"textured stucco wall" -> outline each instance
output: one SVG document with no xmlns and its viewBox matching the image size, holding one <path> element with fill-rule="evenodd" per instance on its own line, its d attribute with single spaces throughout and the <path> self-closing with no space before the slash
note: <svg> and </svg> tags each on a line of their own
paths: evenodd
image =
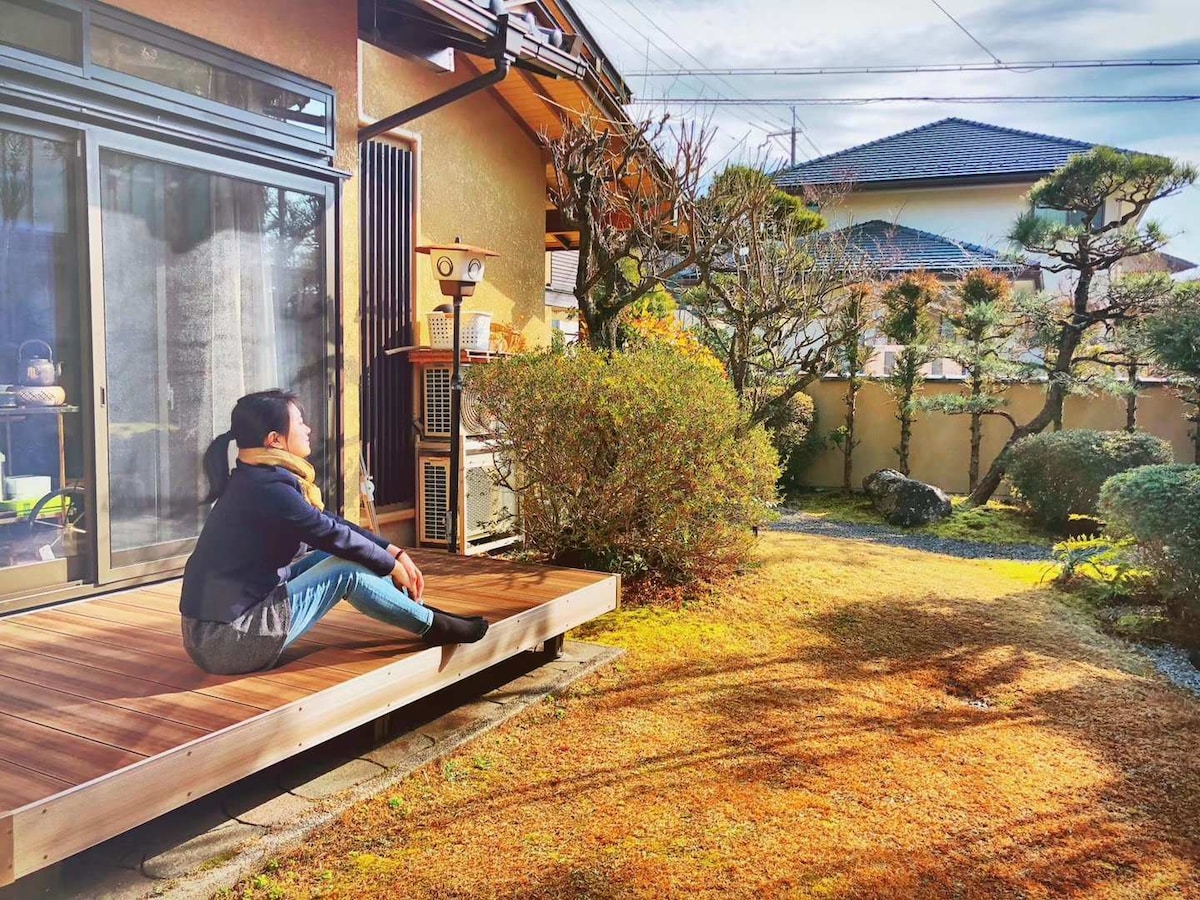
<svg viewBox="0 0 1200 900">
<path fill-rule="evenodd" d="M 921 412 L 914 425 L 911 449 L 912 476 L 956 493 L 966 493 L 969 455 L 969 417 Z M 854 452 L 854 487 L 859 490 L 863 477 L 880 468 L 896 466 L 899 431 L 894 402 L 881 383 L 869 382 L 858 396 L 855 437 L 863 442 Z M 1166 388 L 1155 385 L 1142 388 L 1137 416 L 1141 428 L 1172 443 L 1178 462 L 1192 462 L 1194 452 L 1183 403 Z M 1125 400 L 1111 396 L 1069 397 L 1064 412 L 1064 427 L 1119 430 L 1125 425 Z M 844 423 L 846 381 L 830 379 L 810 386 L 808 392 L 816 403 L 819 430 L 824 436 Z M 807 472 L 805 481 L 813 487 L 841 488 L 843 459 L 839 448 L 822 451 Z M 1021 422 L 1031 419 L 1045 399 L 1040 386 L 1023 384 L 1010 389 L 1008 410 Z M 1009 424 L 996 416 L 985 418 L 981 463 L 984 471 L 1001 449 L 1010 432 Z M 928 382 L 924 389 L 925 396 L 959 392 L 963 385 L 953 382 Z"/>
<path fill-rule="evenodd" d="M 544 241 L 546 185 L 541 149 L 502 107 L 491 91 L 482 91 L 404 126 L 420 136 L 418 236 L 420 243 L 446 243 L 460 236 L 464 242 L 484 246 L 501 254 L 487 264 L 486 281 L 466 303 L 464 308 L 492 312 L 493 321 L 515 325 L 532 344 L 549 341 L 544 304 Z M 473 77 L 471 72 L 441 73 L 363 43 L 362 48 L 362 112 L 372 121 L 431 97 Z M 422 343 L 427 340 L 425 313 L 444 301 L 423 257 L 419 258 L 417 270 L 417 313 Z"/>
</svg>

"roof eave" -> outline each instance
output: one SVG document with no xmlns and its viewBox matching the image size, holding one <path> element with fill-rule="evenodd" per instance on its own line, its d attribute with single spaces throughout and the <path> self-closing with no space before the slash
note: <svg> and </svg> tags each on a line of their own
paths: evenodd
<svg viewBox="0 0 1200 900">
<path fill-rule="evenodd" d="M 816 189 L 846 186 L 850 192 L 857 193 L 876 191 L 905 190 L 926 187 L 930 188 L 1019 184 L 1032 184 L 1054 171 L 1053 168 L 981 175 L 949 176 L 940 177 L 884 179 L 856 182 L 822 181 L 780 185 L 784 191 L 795 194 L 807 188 Z"/>
</svg>

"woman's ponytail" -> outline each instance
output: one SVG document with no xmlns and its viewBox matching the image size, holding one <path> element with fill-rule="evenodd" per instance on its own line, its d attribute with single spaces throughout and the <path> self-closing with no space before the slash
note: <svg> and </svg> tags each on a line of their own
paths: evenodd
<svg viewBox="0 0 1200 900">
<path fill-rule="evenodd" d="M 231 413 L 231 429 L 215 438 L 204 453 L 203 464 L 210 486 L 208 494 L 200 503 L 205 504 L 215 501 L 223 492 L 230 478 L 229 446 L 235 440 L 239 449 L 249 449 L 263 446 L 268 435 L 272 432 L 286 434 L 290 426 L 291 406 L 299 406 L 297 395 L 277 388 L 245 395 L 238 400 Z"/>
<path fill-rule="evenodd" d="M 203 456 L 203 466 L 210 485 L 209 492 L 200 503 L 205 504 L 214 502 L 222 494 L 230 477 L 229 456 L 229 447 L 234 438 L 234 432 L 230 430 L 216 437 L 209 445 Z"/>
</svg>

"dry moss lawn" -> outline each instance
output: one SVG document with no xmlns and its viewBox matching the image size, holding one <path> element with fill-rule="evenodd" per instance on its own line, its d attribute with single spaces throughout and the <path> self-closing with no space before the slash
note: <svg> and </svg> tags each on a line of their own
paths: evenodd
<svg viewBox="0 0 1200 900">
<path fill-rule="evenodd" d="M 337 824 L 225 895 L 256 897 L 924 897 L 1200 897 L 1200 703 L 1162 682 L 1039 582 L 1044 565 L 955 560 L 910 551 L 773 533 L 762 540 L 760 567 L 706 605 L 680 611 L 626 609 L 588 627 L 579 637 L 629 648 L 619 664 L 484 736 L 448 760 L 415 774 L 398 792 L 355 807 Z"/>
</svg>

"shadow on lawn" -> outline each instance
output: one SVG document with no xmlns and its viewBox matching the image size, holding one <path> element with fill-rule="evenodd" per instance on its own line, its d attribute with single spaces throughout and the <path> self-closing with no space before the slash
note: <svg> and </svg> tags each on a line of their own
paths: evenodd
<svg viewBox="0 0 1200 900">
<path fill-rule="evenodd" d="M 700 778 L 757 788 L 797 809 L 834 804 L 845 823 L 863 823 L 855 847 L 821 846 L 823 835 L 813 831 L 813 866 L 836 877 L 836 893 L 851 896 L 932 896 L 979 897 L 1071 894 L 1118 884 L 1133 897 L 1200 889 L 1200 768 L 1195 765 L 1200 706 L 1158 682 L 1140 676 L 1118 650 L 1056 609 L 1045 592 L 1031 591 L 987 602 L 940 596 L 887 598 L 796 618 L 797 642 L 751 656 L 730 655 L 698 663 L 694 659 L 626 678 L 590 697 L 594 717 L 691 715 L 697 726 L 686 749 L 647 753 L 510 789 L 500 788 L 454 812 L 496 814 L 504 808 L 614 790 L 630 802 L 685 794 Z M 781 871 L 767 894 L 807 890 L 806 871 Z M 547 872 L 544 896 L 571 889 L 577 870 Z M 615 887 L 598 897 L 629 894 Z"/>
<path fill-rule="evenodd" d="M 879 849 L 846 863 L 853 871 L 851 895 L 894 895 L 901 871 L 903 889 L 927 895 L 957 894 L 986 896 L 1044 890 L 1068 893 L 1115 881 L 1141 883 L 1147 896 L 1167 892 L 1173 876 L 1200 892 L 1200 772 L 1194 757 L 1200 734 L 1200 705 L 1159 681 L 1139 676 L 1132 663 L 1090 629 L 1074 625 L 1048 602 L 1045 592 L 1029 591 L 987 602 L 942 597 L 902 598 L 848 605 L 807 620 L 804 624 L 829 638 L 834 646 L 804 653 L 804 660 L 844 698 L 896 683 L 914 686 L 911 697 L 880 699 L 886 711 L 877 716 L 857 711 L 833 730 L 865 741 L 838 761 L 884 749 L 871 735 L 888 734 L 888 753 L 896 743 L 915 754 L 976 728 L 985 730 L 984 742 L 1002 741 L 1017 728 L 1095 760 L 1092 785 L 1073 785 L 1068 763 L 1036 759 L 1039 769 L 1019 771 L 1020 753 L 994 759 L 1016 770 L 986 772 L 983 784 L 1000 794 L 1006 783 L 1028 798 L 1031 785 L 1040 810 L 1007 807 L 1003 800 L 981 810 L 986 818 L 956 832 L 930 833 L 919 855 L 911 849 Z M 1150 888 L 1156 876 L 1173 869 L 1165 882 Z M 825 725 L 820 745 L 836 739 Z"/>
</svg>

